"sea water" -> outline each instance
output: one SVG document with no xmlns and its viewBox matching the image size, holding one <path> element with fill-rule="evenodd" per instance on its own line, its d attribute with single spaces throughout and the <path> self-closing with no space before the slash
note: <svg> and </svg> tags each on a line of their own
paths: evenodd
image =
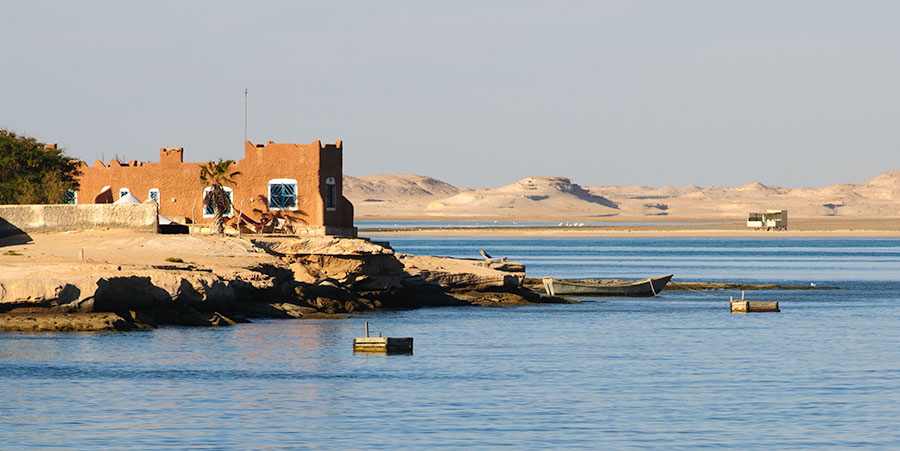
<svg viewBox="0 0 900 451">
<path fill-rule="evenodd" d="M 409 229 L 426 228 L 430 229 L 439 228 L 451 229 L 468 228 L 498 227 L 505 228 L 548 227 L 561 228 L 606 226 L 627 227 L 691 226 L 713 225 L 722 223 L 696 222 L 674 222 L 670 221 L 646 222 L 600 221 L 578 222 L 556 222 L 540 221 L 530 222 L 508 221 L 436 221 L 432 220 L 422 221 L 411 220 L 407 221 L 373 220 L 357 220 L 353 222 L 362 233 L 384 229 Z"/>
<path fill-rule="evenodd" d="M 900 448 L 900 240 L 862 239 L 524 239 L 390 238 L 397 252 L 478 258 L 477 249 L 526 263 L 530 277 L 645 277 L 673 273 L 675 281 L 735 281 L 830 286 L 835 290 L 746 292 L 755 299 L 780 302 L 781 313 L 729 314 L 728 291 L 665 291 L 657 298 L 582 298 L 582 304 L 495 308 L 481 307 L 435 308 L 361 315 L 345 320 L 261 320 L 226 328 L 165 328 L 129 333 L 0 333 L 0 448 L 106 449 L 225 449 L 596 448 L 745 448 L 749 449 Z M 378 334 L 415 337 L 414 355 L 368 355 L 352 353 L 352 338 L 363 334 L 363 320 Z"/>
</svg>

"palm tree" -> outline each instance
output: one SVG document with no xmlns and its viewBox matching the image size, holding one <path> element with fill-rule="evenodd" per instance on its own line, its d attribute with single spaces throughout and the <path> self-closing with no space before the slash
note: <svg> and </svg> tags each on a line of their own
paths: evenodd
<svg viewBox="0 0 900 451">
<path fill-rule="evenodd" d="M 210 206 L 213 208 L 213 224 L 218 234 L 224 234 L 224 222 L 223 218 L 224 212 L 230 209 L 231 205 L 231 200 L 223 187 L 224 184 L 235 185 L 234 177 L 241 174 L 239 171 L 230 172 L 230 166 L 235 163 L 233 160 L 224 160 L 220 158 L 217 162 L 210 161 L 200 166 L 200 179 L 210 190 L 206 192 L 203 200 L 204 210 Z"/>
</svg>

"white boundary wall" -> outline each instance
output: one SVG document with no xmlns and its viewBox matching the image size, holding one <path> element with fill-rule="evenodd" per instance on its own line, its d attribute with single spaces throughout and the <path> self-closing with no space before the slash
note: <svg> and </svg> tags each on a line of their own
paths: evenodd
<svg viewBox="0 0 900 451">
<path fill-rule="evenodd" d="M 0 205 L 0 237 L 24 233 L 62 232 L 105 228 L 124 229 L 156 233 L 158 228 L 157 207 L 155 203 L 145 203 L 143 204 L 97 204 L 75 205 Z"/>
</svg>

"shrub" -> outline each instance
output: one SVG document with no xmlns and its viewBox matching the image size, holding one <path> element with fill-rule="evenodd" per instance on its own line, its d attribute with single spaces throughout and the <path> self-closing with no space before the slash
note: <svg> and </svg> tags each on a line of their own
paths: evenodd
<svg viewBox="0 0 900 451">
<path fill-rule="evenodd" d="M 21 136 L 4 129 L 0 129 L 0 204 L 49 204 L 62 203 L 67 190 L 77 190 L 79 186 L 77 178 L 81 173 L 78 160 L 66 156 L 61 149 L 50 147 L 31 137 Z"/>
</svg>

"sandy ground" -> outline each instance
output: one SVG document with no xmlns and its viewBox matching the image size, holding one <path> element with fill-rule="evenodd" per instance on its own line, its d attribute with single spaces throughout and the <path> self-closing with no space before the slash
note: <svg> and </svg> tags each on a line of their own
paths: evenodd
<svg viewBox="0 0 900 451">
<path fill-rule="evenodd" d="M 531 227 L 527 226 L 505 227 L 461 227 L 433 228 L 423 227 L 403 229 L 360 230 L 360 236 L 383 238 L 393 236 L 469 237 L 550 237 L 554 238 L 599 237 L 621 238 L 698 237 L 734 238 L 849 238 L 853 237 L 866 238 L 900 238 L 900 219 L 871 218 L 866 219 L 824 218 L 806 219 L 790 219 L 788 231 L 749 230 L 744 222 L 730 222 L 714 224 L 700 223 L 689 225 L 677 225 L 646 223 L 640 226 L 630 225 L 621 225 L 570 227 Z M 684 222 L 676 218 L 667 218 L 667 222 Z"/>
<path fill-rule="evenodd" d="M 235 238 L 192 235 L 162 235 L 121 230 L 97 230 L 66 233 L 33 234 L 0 238 L 0 270 L 14 266 L 27 266 L 39 263 L 50 263 L 63 264 L 68 263 L 133 266 L 172 265 L 166 258 L 175 258 L 205 267 L 228 268 L 244 268 L 259 263 L 279 263 L 277 258 L 263 252 L 245 240 Z"/>
<path fill-rule="evenodd" d="M 187 264 L 222 270 L 245 268 L 261 264 L 280 264 L 280 259 L 263 252 L 245 239 L 191 235 L 161 235 L 117 230 L 37 234 L 29 236 L 8 237 L 0 239 L 0 271 L 9 273 L 38 263 L 116 265 L 133 266 L 170 265 L 166 258 L 180 258 Z M 734 222 L 715 224 L 675 225 L 659 224 L 583 227 L 480 227 L 389 229 L 381 231 L 361 230 L 360 236 L 389 241 L 390 236 L 471 237 L 545 237 L 556 238 L 599 237 L 620 238 L 697 237 L 740 238 L 817 238 L 821 237 L 900 238 L 900 219 L 859 219 L 828 218 L 824 219 L 791 219 L 789 231 L 768 231 L 748 230 L 744 223 Z M 668 218 L 673 222 L 680 222 L 675 218 Z M 79 258 L 83 250 L 84 259 Z"/>
</svg>

